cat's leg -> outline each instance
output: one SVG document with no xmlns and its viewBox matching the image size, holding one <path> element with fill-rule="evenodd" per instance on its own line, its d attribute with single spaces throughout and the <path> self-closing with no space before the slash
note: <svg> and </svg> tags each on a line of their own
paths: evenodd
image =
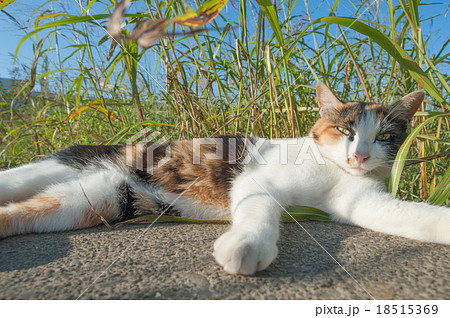
<svg viewBox="0 0 450 318">
<path fill-rule="evenodd" d="M 76 170 L 65 165 L 55 159 L 47 159 L 42 161 L 25 165 L 15 168 L 0 172 L 0 206 L 10 202 L 15 202 L 24 200 L 38 193 L 50 185 L 58 183 L 65 182 L 77 176 Z"/>
<path fill-rule="evenodd" d="M 18 234 L 59 231 L 91 227 L 102 223 L 100 216 L 109 221 L 120 220 L 123 209 L 123 198 L 125 194 L 121 192 L 126 182 L 126 177 L 118 172 L 110 170 L 102 170 L 94 173 L 81 175 L 79 179 L 54 185 L 24 201 L 10 203 L 4 206 L 0 206 L 0 238 Z"/>
<path fill-rule="evenodd" d="M 382 190 L 382 186 L 372 180 L 358 178 L 352 183 L 341 184 L 335 187 L 332 194 L 333 200 L 328 200 L 331 204 L 323 209 L 330 212 L 335 219 L 353 224 L 376 231 L 384 233 L 427 242 L 450 244 L 450 208 L 441 206 L 435 206 L 425 203 L 421 203 L 394 199 L 391 195 Z"/>
<path fill-rule="evenodd" d="M 278 251 L 276 244 L 279 237 L 279 224 L 282 208 L 278 202 L 286 202 L 282 192 L 278 191 L 270 180 L 261 177 L 261 175 L 254 174 L 239 177 L 235 181 L 230 194 L 232 202 L 231 206 L 232 222 L 231 228 L 216 241 L 214 245 L 214 255 L 218 263 L 223 266 L 225 271 L 232 274 L 239 274 L 249 275 L 266 268 L 274 260 L 277 255 Z"/>
</svg>

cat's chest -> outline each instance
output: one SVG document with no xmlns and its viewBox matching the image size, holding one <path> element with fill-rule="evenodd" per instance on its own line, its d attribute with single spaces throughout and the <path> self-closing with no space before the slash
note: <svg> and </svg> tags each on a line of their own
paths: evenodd
<svg viewBox="0 0 450 318">
<path fill-rule="evenodd" d="M 344 171 L 331 161 L 325 159 L 323 163 L 321 164 L 314 160 L 306 160 L 300 164 L 292 160 L 286 163 L 282 163 L 278 160 L 264 164 L 257 165 L 246 171 L 239 177 L 243 179 L 250 178 L 265 180 L 275 192 L 282 193 L 282 197 L 287 201 L 286 204 L 294 204 L 315 206 L 329 196 L 331 191 L 341 179 L 346 177 Z"/>
</svg>

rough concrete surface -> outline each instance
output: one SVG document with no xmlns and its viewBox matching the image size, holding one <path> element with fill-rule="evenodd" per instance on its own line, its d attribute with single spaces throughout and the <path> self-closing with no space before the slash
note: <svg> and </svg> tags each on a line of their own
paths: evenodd
<svg viewBox="0 0 450 318">
<path fill-rule="evenodd" d="M 370 299 L 371 295 L 376 299 L 450 299 L 450 271 L 449 246 L 424 243 L 386 235 L 347 225 L 317 222 L 302 222 L 303 229 L 297 224 L 283 224 L 279 256 L 268 269 L 250 277 L 228 275 L 216 264 L 211 254 L 214 240 L 229 227 L 223 224 L 156 224 L 147 229 L 148 225 L 131 225 L 115 230 L 109 230 L 103 226 L 80 231 L 33 235 L 18 236 L 0 240 L 0 299 L 76 299 L 81 295 L 80 299 Z M 315 237 L 316 243 L 305 231 Z M 333 258 L 344 267 L 339 266 Z"/>
</svg>

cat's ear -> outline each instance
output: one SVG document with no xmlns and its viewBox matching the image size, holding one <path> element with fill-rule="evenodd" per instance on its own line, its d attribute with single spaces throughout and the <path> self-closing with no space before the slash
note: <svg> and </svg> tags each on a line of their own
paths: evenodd
<svg viewBox="0 0 450 318">
<path fill-rule="evenodd" d="M 394 115 L 396 117 L 400 116 L 407 120 L 411 120 L 413 116 L 419 108 L 424 99 L 424 91 L 415 91 L 405 96 L 398 101 L 390 105 L 389 107 L 391 111 Z"/>
<path fill-rule="evenodd" d="M 342 103 L 325 84 L 319 81 L 318 82 L 316 86 L 316 96 L 319 107 L 319 113 L 322 118 L 331 112 L 332 112 L 336 109 L 342 106 Z"/>
</svg>

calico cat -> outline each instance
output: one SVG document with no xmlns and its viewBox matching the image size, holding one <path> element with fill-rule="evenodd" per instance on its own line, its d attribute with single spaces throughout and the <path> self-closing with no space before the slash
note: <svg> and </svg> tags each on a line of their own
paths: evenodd
<svg viewBox="0 0 450 318">
<path fill-rule="evenodd" d="M 227 273 L 249 275 L 266 268 L 276 258 L 280 216 L 286 206 L 300 205 L 314 207 L 329 213 L 334 220 L 352 224 L 385 233 L 423 241 L 450 244 L 450 208 L 393 199 L 384 189 L 384 181 L 399 147 L 407 136 L 406 131 L 409 121 L 423 101 L 424 95 L 421 91 L 412 92 L 388 107 L 373 103 L 341 101 L 320 81 L 315 88 L 321 116 L 312 128 L 309 137 L 271 140 L 232 136 L 157 143 L 140 143 L 133 145 L 93 146 L 74 146 L 49 156 L 39 162 L 0 172 L 0 237 L 36 232 L 61 231 L 91 227 L 102 223 L 100 216 L 110 222 L 124 220 L 139 214 L 162 213 L 197 218 L 213 218 L 232 215 L 232 226 L 214 243 L 214 257 Z"/>
</svg>

